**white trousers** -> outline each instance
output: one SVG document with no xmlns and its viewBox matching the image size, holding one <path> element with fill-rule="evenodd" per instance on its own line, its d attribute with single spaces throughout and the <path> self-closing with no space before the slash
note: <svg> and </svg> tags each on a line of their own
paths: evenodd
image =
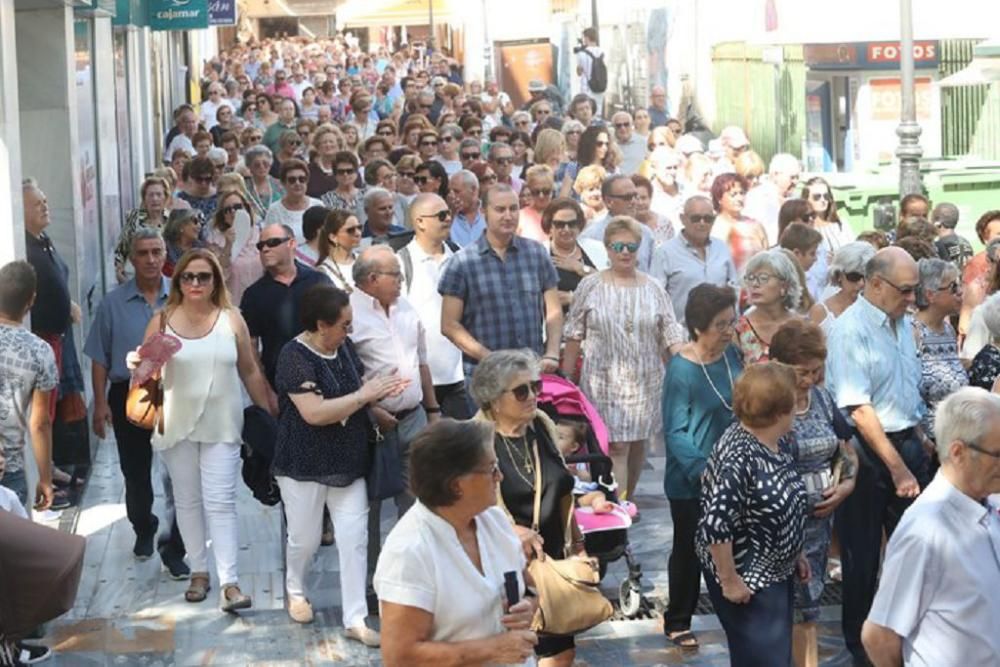
<svg viewBox="0 0 1000 667">
<path fill-rule="evenodd" d="M 207 541 L 211 539 L 220 586 L 238 583 L 237 567 L 238 551 L 238 525 L 236 507 L 236 487 L 240 466 L 239 445 L 227 443 L 201 443 L 184 440 L 161 452 L 161 456 L 168 469 L 172 483 L 178 525 L 187 551 L 189 563 L 193 572 L 206 572 L 208 567 Z"/>
<path fill-rule="evenodd" d="M 363 625 L 367 612 L 365 588 L 367 549 L 368 503 L 365 481 L 362 477 L 346 487 L 333 487 L 313 482 L 298 481 L 279 475 L 276 479 L 281 491 L 287 525 L 286 569 L 286 589 L 289 596 L 306 597 L 304 582 L 307 570 L 320 544 L 322 528 L 322 512 L 324 505 L 328 508 L 334 528 L 339 559 L 342 618 L 344 628 Z"/>
</svg>

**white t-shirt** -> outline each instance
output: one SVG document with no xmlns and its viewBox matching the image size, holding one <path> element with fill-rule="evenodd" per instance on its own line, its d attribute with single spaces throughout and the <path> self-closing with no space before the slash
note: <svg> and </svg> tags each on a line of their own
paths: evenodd
<svg viewBox="0 0 1000 667">
<path fill-rule="evenodd" d="M 24 507 L 20 502 L 15 492 L 5 487 L 0 486 L 0 511 L 7 511 L 21 518 L 25 519 L 29 518 Z"/>
<path fill-rule="evenodd" d="M 206 130 L 210 130 L 217 125 L 217 110 L 223 106 L 229 106 L 235 114 L 235 110 L 228 99 L 222 98 L 219 103 L 215 103 L 208 99 L 202 102 L 201 107 L 200 120 L 204 125 Z"/>
<path fill-rule="evenodd" d="M 305 243 L 302 226 L 302 218 L 305 210 L 314 206 L 322 206 L 323 204 L 320 200 L 313 198 L 309 198 L 309 205 L 304 209 L 300 211 L 292 211 L 286 208 L 281 200 L 275 201 L 268 209 L 264 221 L 264 226 L 272 224 L 284 224 L 289 226 L 293 230 L 297 244 L 304 245 Z"/>
<path fill-rule="evenodd" d="M 455 642 L 483 639 L 503 632 L 504 572 L 517 572 L 521 596 L 524 590 L 523 573 L 526 564 L 521 546 L 509 519 L 499 507 L 491 507 L 476 517 L 477 537 L 483 570 L 481 575 L 464 550 L 453 527 L 417 501 L 390 532 L 382 549 L 374 577 L 374 587 L 381 601 L 423 609 L 433 615 L 433 626 L 428 641 Z M 535 665 L 534 658 L 528 658 L 523 665 Z"/>
<path fill-rule="evenodd" d="M 581 92 L 588 93 L 592 92 L 589 86 L 589 79 L 591 75 L 594 59 L 599 58 L 603 55 L 603 51 L 597 46 L 590 46 L 576 54 L 577 65 L 582 69 L 581 80 Z M 587 54 L 592 54 L 594 58 Z"/>
</svg>

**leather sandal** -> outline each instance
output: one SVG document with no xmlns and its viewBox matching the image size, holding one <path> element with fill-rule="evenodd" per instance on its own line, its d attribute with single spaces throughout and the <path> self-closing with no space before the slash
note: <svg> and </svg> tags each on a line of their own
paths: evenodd
<svg viewBox="0 0 1000 667">
<path fill-rule="evenodd" d="M 252 607 L 252 601 L 251 597 L 242 593 L 238 585 L 234 584 L 226 584 L 222 586 L 221 601 L 221 609 L 226 612 L 233 612 L 244 609 Z"/>
<path fill-rule="evenodd" d="M 206 572 L 195 572 L 190 575 L 190 581 L 189 586 L 185 594 L 185 599 L 189 602 L 196 603 L 204 601 L 210 588 L 210 575 Z"/>
</svg>

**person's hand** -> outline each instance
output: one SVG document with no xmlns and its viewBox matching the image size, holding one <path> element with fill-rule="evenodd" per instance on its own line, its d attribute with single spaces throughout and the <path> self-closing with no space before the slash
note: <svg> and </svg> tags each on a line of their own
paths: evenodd
<svg viewBox="0 0 1000 667">
<path fill-rule="evenodd" d="M 585 266 L 582 261 L 568 257 L 556 256 L 555 254 L 552 258 L 553 263 L 556 268 L 571 272 L 577 273 L 581 277 L 585 275 Z"/>
<path fill-rule="evenodd" d="M 426 412 L 426 416 L 428 424 L 433 424 L 441 419 L 441 412 Z"/>
<path fill-rule="evenodd" d="M 905 464 L 900 464 L 899 468 L 891 470 L 891 476 L 896 490 L 897 496 L 905 498 L 914 498 L 918 496 L 920 492 L 920 485 Z"/>
<path fill-rule="evenodd" d="M 372 408 L 372 413 L 380 430 L 384 433 L 390 432 L 398 426 L 398 421 L 394 416 L 384 409 L 376 406 Z"/>
<path fill-rule="evenodd" d="M 51 481 L 46 481 L 40 480 L 36 486 L 35 498 L 33 507 L 37 511 L 43 511 L 48 509 L 52 506 L 54 492 Z"/>
<path fill-rule="evenodd" d="M 807 582 L 811 577 L 812 573 L 810 564 L 804 554 L 800 554 L 796 564 L 796 573 L 800 582 Z"/>
<path fill-rule="evenodd" d="M 613 510 L 614 504 L 605 498 L 597 498 L 592 502 L 591 506 L 594 512 L 598 514 L 610 513 Z"/>
<path fill-rule="evenodd" d="M 274 389 L 269 386 L 267 388 L 267 409 L 270 415 L 274 417 L 279 417 L 279 404 L 278 397 Z"/>
<path fill-rule="evenodd" d="M 744 604 L 750 601 L 752 594 L 740 575 L 735 575 L 733 579 L 721 582 L 721 587 L 723 595 L 727 600 L 735 604 Z"/>
<path fill-rule="evenodd" d="M 397 396 L 403 392 L 409 385 L 411 381 L 401 378 L 397 373 L 387 375 L 377 376 L 365 382 L 360 389 L 362 399 L 364 403 L 371 403 L 387 397 Z"/>
<path fill-rule="evenodd" d="M 141 361 L 141 357 L 139 353 L 140 346 L 133 351 L 127 353 L 126 358 L 126 365 L 129 371 L 134 371 L 138 367 Z"/>
<path fill-rule="evenodd" d="M 823 518 L 830 515 L 853 491 L 855 486 L 855 479 L 851 479 L 845 480 L 836 486 L 829 487 L 822 492 L 824 499 L 815 505 L 813 516 L 819 518 Z"/>
<path fill-rule="evenodd" d="M 521 599 L 518 603 L 509 607 L 501 619 L 503 626 L 508 630 L 525 630 L 529 629 L 537 607 L 536 597 L 526 597 Z"/>
<path fill-rule="evenodd" d="M 540 534 L 529 528 L 522 526 L 515 525 L 514 528 L 520 540 L 526 559 L 530 560 L 532 557 L 536 557 L 540 560 L 545 560 L 545 555 L 543 548 L 544 541 Z"/>
<path fill-rule="evenodd" d="M 82 312 L 80 307 L 75 301 L 71 301 L 70 306 L 70 310 L 71 320 L 73 324 L 79 324 L 82 320 Z"/>
<path fill-rule="evenodd" d="M 542 373 L 553 374 L 557 372 L 559 368 L 559 361 L 550 357 L 543 357 L 540 362 L 540 369 Z"/>
<path fill-rule="evenodd" d="M 529 630 L 514 630 L 493 636 L 494 649 L 490 662 L 498 664 L 521 664 L 534 654 L 534 647 L 537 643 L 538 639 L 536 634 Z"/>
<path fill-rule="evenodd" d="M 106 436 L 106 426 L 112 423 L 112 418 L 110 410 L 106 400 L 102 400 L 94 402 L 94 412 L 92 420 L 92 426 L 94 434 L 99 438 L 103 440 Z"/>
<path fill-rule="evenodd" d="M 223 235 L 225 239 L 225 249 L 230 250 L 235 242 L 236 235 L 236 231 L 235 224 L 231 224 L 225 231 Z"/>
</svg>

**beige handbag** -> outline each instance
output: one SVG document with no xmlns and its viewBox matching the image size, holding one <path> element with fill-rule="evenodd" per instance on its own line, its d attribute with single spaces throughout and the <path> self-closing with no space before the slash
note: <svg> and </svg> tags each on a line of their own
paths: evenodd
<svg viewBox="0 0 1000 667">
<path fill-rule="evenodd" d="M 612 605 L 599 590 L 600 578 L 598 564 L 595 558 L 578 558 L 569 556 L 571 546 L 567 541 L 564 545 L 564 560 L 547 557 L 543 560 L 533 559 L 527 567 L 538 594 L 538 607 L 531 625 L 532 631 L 557 635 L 570 635 L 585 631 L 607 620 L 613 613 Z M 541 462 L 536 439 L 534 446 L 535 481 L 532 529 L 538 532 L 541 497 Z M 574 519 L 573 512 L 570 508 L 567 528 Z"/>
</svg>

